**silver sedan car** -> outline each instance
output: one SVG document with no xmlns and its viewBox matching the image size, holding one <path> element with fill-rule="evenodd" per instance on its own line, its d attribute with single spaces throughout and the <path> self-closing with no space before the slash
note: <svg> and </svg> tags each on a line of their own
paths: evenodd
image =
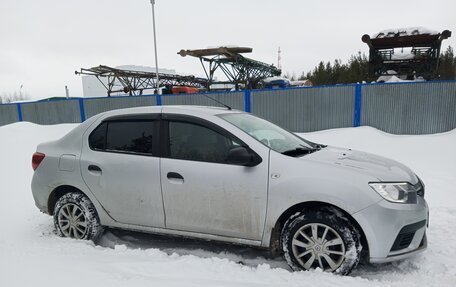
<svg viewBox="0 0 456 287">
<path fill-rule="evenodd" d="M 293 270 L 320 269 L 340 274 L 348 274 L 362 259 L 376 264 L 405 258 L 424 250 L 427 245 L 425 232 L 428 222 L 428 208 L 424 196 L 424 184 L 409 168 L 395 161 L 367 153 L 310 142 L 265 120 L 240 111 L 210 107 L 180 106 L 159 106 L 115 110 L 96 115 L 81 124 L 59 140 L 40 144 L 32 160 L 34 171 L 32 190 L 36 205 L 40 210 L 53 216 L 56 231 L 61 236 L 95 241 L 102 233 L 104 226 L 108 227 L 213 240 L 266 248 L 282 253 Z"/>
</svg>

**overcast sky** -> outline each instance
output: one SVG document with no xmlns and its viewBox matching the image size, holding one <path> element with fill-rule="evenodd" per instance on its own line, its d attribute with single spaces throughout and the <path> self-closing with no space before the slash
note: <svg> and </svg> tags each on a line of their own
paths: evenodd
<svg viewBox="0 0 456 287">
<path fill-rule="evenodd" d="M 203 74 L 199 61 L 190 57 L 183 58 L 176 54 L 180 49 L 205 48 L 211 46 L 232 45 L 252 47 L 254 52 L 247 56 L 268 63 L 277 63 L 277 48 L 281 46 L 283 71 L 298 75 L 313 68 L 320 60 L 331 61 L 337 58 L 345 61 L 358 51 L 367 52 L 368 48 L 361 40 L 361 36 L 366 33 L 371 35 L 383 29 L 416 26 L 421 26 L 440 31 L 448 29 L 453 31 L 453 37 L 443 42 L 444 50 L 449 45 L 456 47 L 456 0 L 404 0 L 400 1 L 388 0 L 375 1 L 363 0 L 283 0 L 279 1 L 259 0 L 232 0 L 228 1 L 206 0 L 156 0 L 156 12 L 159 67 L 173 69 L 182 73 Z M 74 75 L 74 71 L 82 67 L 93 67 L 101 64 L 113 66 L 128 64 L 154 66 L 151 8 L 150 0 L 0 0 L 0 94 L 19 92 L 20 85 L 33 98 L 40 98 L 65 95 L 64 86 L 68 85 L 71 96 L 82 96 L 82 85 L 80 76 Z"/>
</svg>

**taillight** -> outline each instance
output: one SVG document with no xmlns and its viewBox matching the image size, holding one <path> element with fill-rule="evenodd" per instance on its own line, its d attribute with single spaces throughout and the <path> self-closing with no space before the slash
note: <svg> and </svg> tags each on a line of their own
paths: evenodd
<svg viewBox="0 0 456 287">
<path fill-rule="evenodd" d="M 35 152 L 32 157 L 32 166 L 33 170 L 36 170 L 42 161 L 45 157 L 45 154 L 39 152 Z"/>
</svg>

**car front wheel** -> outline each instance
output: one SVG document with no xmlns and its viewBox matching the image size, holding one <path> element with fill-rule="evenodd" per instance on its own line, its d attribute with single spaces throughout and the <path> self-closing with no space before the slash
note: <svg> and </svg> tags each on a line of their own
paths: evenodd
<svg viewBox="0 0 456 287">
<path fill-rule="evenodd" d="M 285 258 L 290 266 L 294 270 L 308 270 L 319 268 L 324 271 L 332 272 L 343 275 L 349 274 L 352 269 L 356 267 L 359 261 L 362 248 L 359 232 L 345 216 L 338 210 L 334 208 L 324 208 L 319 210 L 312 210 L 295 214 L 285 224 L 282 230 L 281 243 Z"/>
<path fill-rule="evenodd" d="M 56 203 L 54 210 L 54 224 L 58 234 L 63 237 L 66 237 L 85 240 L 97 240 L 102 233 L 103 229 L 96 211 L 92 203 L 84 194 L 76 192 L 70 192 L 61 197 Z"/>
</svg>

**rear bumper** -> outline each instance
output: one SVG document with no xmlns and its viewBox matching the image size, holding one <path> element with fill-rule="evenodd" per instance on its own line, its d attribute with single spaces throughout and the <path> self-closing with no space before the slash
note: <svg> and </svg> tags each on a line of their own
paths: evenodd
<svg viewBox="0 0 456 287">
<path fill-rule="evenodd" d="M 48 205 L 48 199 L 50 192 L 49 187 L 48 187 L 40 181 L 39 177 L 35 174 L 33 175 L 31 186 L 32 193 L 35 203 L 36 207 L 42 212 L 48 214 L 49 214 Z"/>
<path fill-rule="evenodd" d="M 427 246 L 427 240 L 425 234 L 426 228 L 428 221 L 428 207 L 426 201 L 420 196 L 417 204 L 400 204 L 388 202 L 384 200 L 372 205 L 367 208 L 352 215 L 360 225 L 366 237 L 369 249 L 369 262 L 374 263 L 381 263 L 399 260 L 412 256 L 425 250 Z"/>
</svg>

